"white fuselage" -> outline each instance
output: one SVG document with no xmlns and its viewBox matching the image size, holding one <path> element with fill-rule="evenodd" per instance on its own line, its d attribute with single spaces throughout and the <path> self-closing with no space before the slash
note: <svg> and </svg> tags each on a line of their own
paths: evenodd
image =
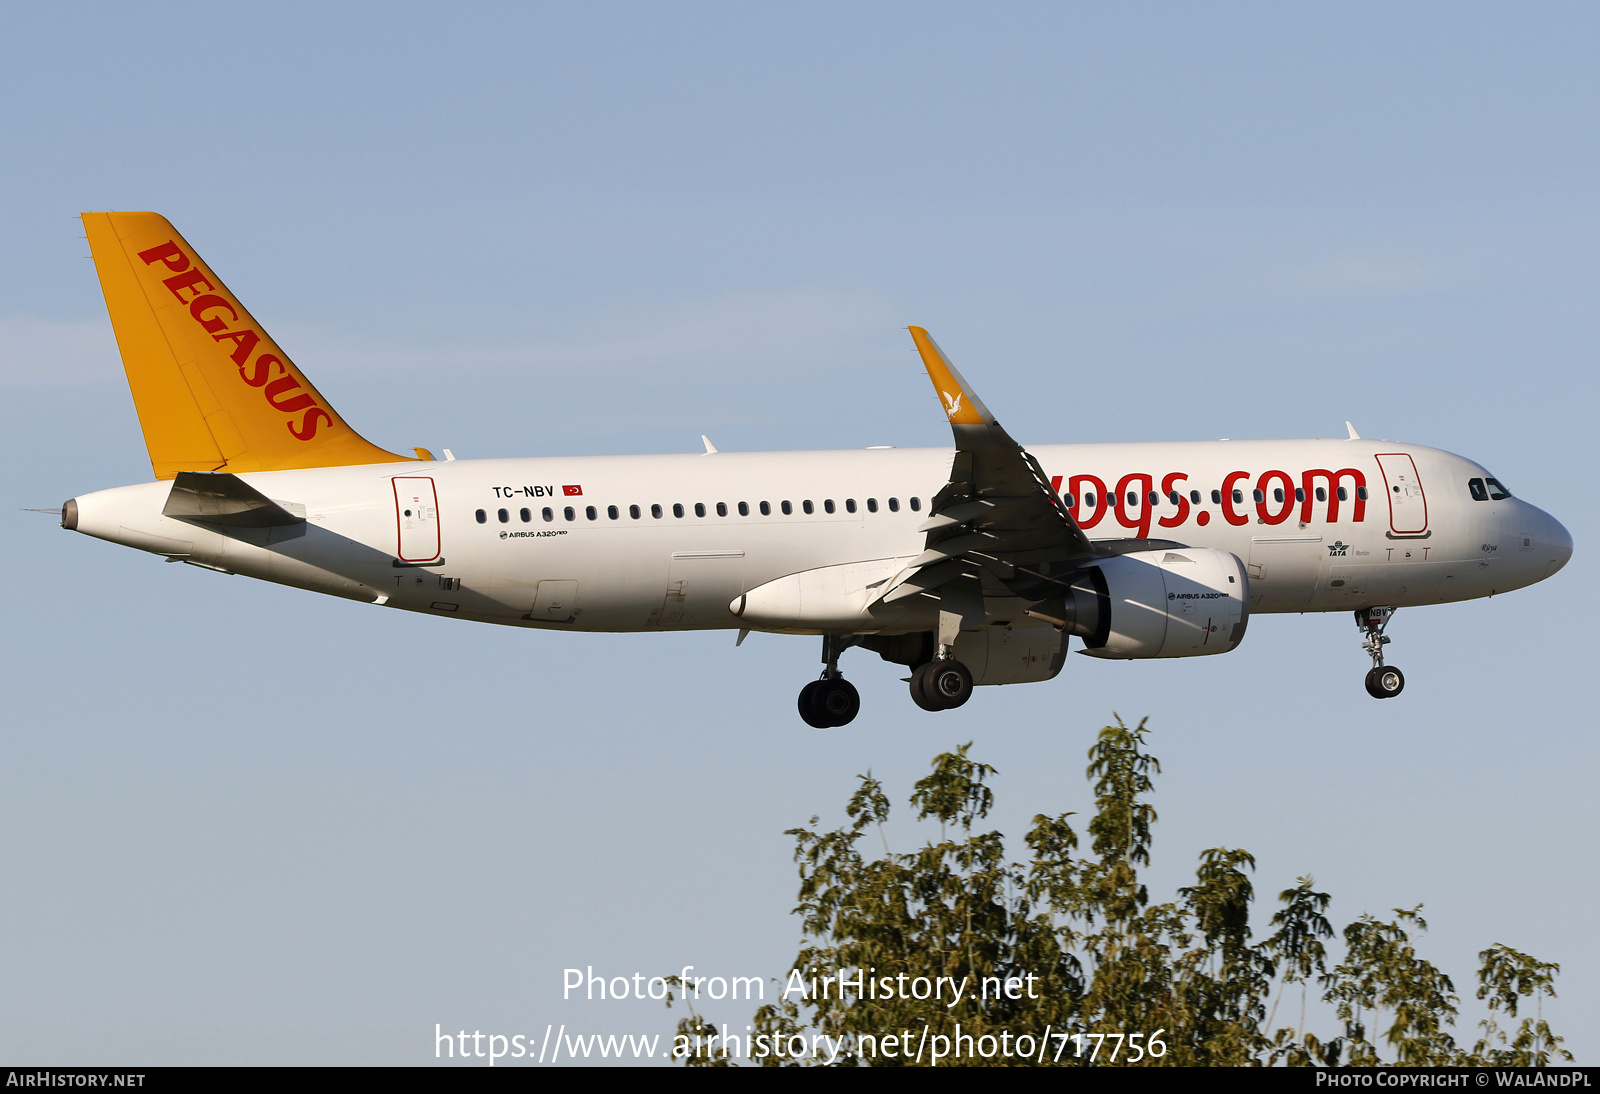
<svg viewBox="0 0 1600 1094">
<path fill-rule="evenodd" d="M 294 470 L 240 475 L 256 489 L 306 517 L 304 525 L 227 531 L 161 515 L 172 484 L 158 481 L 75 498 L 79 532 L 205 566 L 396 608 L 502 624 L 602 631 L 749 627 L 729 608 L 743 593 L 779 578 L 824 567 L 861 565 L 862 582 L 889 576 L 923 550 L 929 499 L 948 481 L 952 452 L 947 449 L 472 460 Z M 1232 552 L 1247 566 L 1253 612 L 1328 611 L 1466 600 L 1531 585 L 1559 569 L 1570 555 L 1571 539 L 1554 517 L 1518 499 L 1476 500 L 1467 485 L 1486 470 L 1463 457 L 1420 446 L 1356 439 L 1051 446 L 1031 448 L 1091 540 L 1152 538 Z M 903 612 L 888 619 L 863 618 L 856 630 L 893 632 L 930 625 Z M 1018 615 L 998 597 L 988 615 Z"/>
</svg>

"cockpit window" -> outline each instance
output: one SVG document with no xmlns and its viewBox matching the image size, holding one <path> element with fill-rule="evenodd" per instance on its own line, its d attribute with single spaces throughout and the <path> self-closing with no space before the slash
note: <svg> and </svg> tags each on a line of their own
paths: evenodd
<svg viewBox="0 0 1600 1094">
<path fill-rule="evenodd" d="M 1505 488 L 1494 478 L 1486 478 L 1486 483 L 1488 488 L 1490 500 L 1501 500 L 1511 498 L 1512 496 L 1509 491 Z"/>
<path fill-rule="evenodd" d="M 1476 501 L 1488 501 L 1488 493 L 1483 479 L 1475 477 L 1468 480 L 1468 484 L 1472 499 Z"/>
</svg>

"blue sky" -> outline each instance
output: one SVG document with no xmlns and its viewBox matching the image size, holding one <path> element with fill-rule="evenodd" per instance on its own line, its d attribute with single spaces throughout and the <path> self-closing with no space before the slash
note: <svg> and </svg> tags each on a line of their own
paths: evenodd
<svg viewBox="0 0 1600 1094">
<path fill-rule="evenodd" d="M 932 755 L 964 741 L 1000 771 L 998 825 L 1017 841 L 1032 814 L 1087 807 L 1083 754 L 1111 712 L 1150 719 L 1162 775 L 1154 892 L 1171 894 L 1206 846 L 1252 849 L 1266 897 L 1309 872 L 1333 895 L 1335 920 L 1425 903 L 1424 953 L 1455 976 L 1470 1042 L 1476 951 L 1501 941 L 1564 967 L 1550 1018 L 1583 1062 L 1595 1062 L 1600 951 L 1593 934 L 1596 751 L 1588 683 L 1597 645 L 1572 598 L 1591 576 L 1600 108 L 1595 9 L 1582 5 L 800 5 L 779 13 L 744 5 L 274 5 L 271 10 L 63 5 L 12 10 L 0 49 L 0 371 L 12 464 L 2 538 L 15 573 L 2 641 L 10 712 L 0 736 L 1 1057 L 32 1062 L 426 1062 L 435 1023 L 468 1030 L 666 1032 L 679 1012 L 561 1001 L 562 968 L 781 976 L 797 942 L 787 827 L 840 816 L 856 773 L 872 769 L 901 801 Z M 1238 652 L 1197 663 L 1103 664 L 1075 657 L 1051 684 L 985 690 L 958 712 L 915 711 L 894 668 L 856 651 L 844 660 L 865 707 L 849 730 L 816 733 L 794 718 L 793 694 L 816 670 L 812 640 L 732 635 L 568 636 L 450 625 L 205 572 L 65 533 L 26 509 L 150 476 L 77 213 L 143 207 L 168 215 L 355 427 L 379 444 L 483 456 L 696 451 L 705 432 L 725 451 L 945 444 L 949 436 L 903 327 L 925 325 L 1024 443 L 1342 435 L 1343 427 L 1468 454 L 1572 530 L 1574 561 L 1551 582 L 1489 601 L 1402 612 L 1390 633 L 1409 688 L 1392 704 L 1366 698 L 1356 632 L 1345 615 L 1259 617 Z"/>
</svg>

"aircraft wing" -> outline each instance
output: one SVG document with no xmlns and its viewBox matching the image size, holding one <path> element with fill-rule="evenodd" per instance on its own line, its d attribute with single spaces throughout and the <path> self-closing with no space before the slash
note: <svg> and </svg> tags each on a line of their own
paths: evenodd
<svg viewBox="0 0 1600 1094">
<path fill-rule="evenodd" d="M 955 451 L 949 483 L 932 499 L 930 517 L 917 529 L 926 533 L 925 550 L 907 568 L 913 572 L 884 595 L 884 603 L 939 589 L 942 600 L 949 599 L 950 585 L 969 587 L 980 566 L 1017 595 L 1032 599 L 1053 595 L 1064 582 L 1052 577 L 1079 569 L 1076 561 L 1092 555 L 1095 550 L 1070 515 L 1036 459 L 1011 438 L 923 328 L 909 329 L 953 429 Z"/>
</svg>

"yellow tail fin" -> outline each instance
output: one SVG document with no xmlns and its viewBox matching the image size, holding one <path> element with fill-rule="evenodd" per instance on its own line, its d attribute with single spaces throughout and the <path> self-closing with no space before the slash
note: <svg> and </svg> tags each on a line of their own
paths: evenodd
<svg viewBox="0 0 1600 1094">
<path fill-rule="evenodd" d="M 163 216 L 150 212 L 81 214 L 156 477 L 169 480 L 182 470 L 242 472 L 409 461 L 370 443 L 348 426 Z"/>
</svg>

